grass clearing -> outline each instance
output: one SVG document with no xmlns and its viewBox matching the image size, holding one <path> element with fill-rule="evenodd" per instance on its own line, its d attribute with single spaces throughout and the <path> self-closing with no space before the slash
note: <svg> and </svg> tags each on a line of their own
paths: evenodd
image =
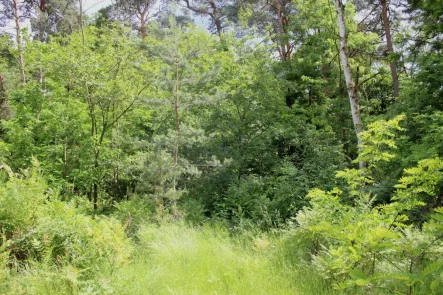
<svg viewBox="0 0 443 295">
<path fill-rule="evenodd" d="M 201 295 L 217 294 L 260 295 L 278 294 L 285 295 L 334 294 L 326 286 L 322 279 L 305 267 L 287 264 L 283 261 L 281 242 L 278 238 L 269 238 L 265 237 L 253 239 L 246 235 L 231 236 L 225 228 L 215 226 L 191 227 L 181 224 L 168 224 L 160 226 L 146 225 L 141 227 L 135 239 L 137 241 L 130 264 L 123 267 L 116 267 L 108 263 L 103 263 L 91 277 L 81 281 L 78 270 L 67 267 L 58 269 L 35 265 L 31 270 L 24 270 L 9 277 L 7 292 L 0 294 L 63 294 L 90 295 L 95 294 L 144 295 L 148 294 Z"/>
</svg>

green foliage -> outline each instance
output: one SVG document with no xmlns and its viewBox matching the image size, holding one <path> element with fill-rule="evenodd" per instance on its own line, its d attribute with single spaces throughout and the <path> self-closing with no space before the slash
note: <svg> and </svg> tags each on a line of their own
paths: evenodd
<svg viewBox="0 0 443 295">
<path fill-rule="evenodd" d="M 405 115 L 400 115 L 391 120 L 385 121 L 379 121 L 369 124 L 366 131 L 361 132 L 361 138 L 363 142 L 360 153 L 356 161 L 362 161 L 367 163 L 369 168 L 376 168 L 378 162 L 382 161 L 388 162 L 396 156 L 391 152 L 397 148 L 395 140 L 396 133 L 394 132 L 404 130 L 399 126 L 399 122 L 405 119 Z"/>
<path fill-rule="evenodd" d="M 104 266 L 113 271 L 127 263 L 131 255 L 132 245 L 127 238 L 122 224 L 111 218 L 87 216 L 73 205 L 59 200 L 56 194 L 51 191 L 39 174 L 38 162 L 34 161 L 35 167 L 21 175 L 14 173 L 6 166 L 9 177 L 0 190 L 0 224 L 3 240 L 0 246 L 0 256 L 2 260 L 0 286 L 3 290 L 13 292 L 22 289 L 32 294 L 35 285 L 26 286 L 37 276 L 43 276 L 45 272 L 50 272 L 49 276 L 53 278 L 40 286 L 53 291 L 51 285 L 60 285 L 60 292 L 67 292 L 68 285 L 74 284 L 77 279 L 89 277 Z M 22 273 L 26 279 L 21 283 L 14 280 L 4 280 L 4 276 L 9 273 L 3 270 L 7 262 L 10 266 L 16 265 L 18 273 Z M 60 274 L 55 275 L 58 269 L 62 270 Z M 47 269 L 38 269 L 42 265 Z M 39 294 L 43 291 L 34 291 Z"/>
<path fill-rule="evenodd" d="M 311 199 L 311 208 L 306 208 L 297 215 L 298 227 L 298 235 L 304 236 L 308 235 L 311 243 L 317 244 L 313 249 L 312 263 L 328 277 L 332 279 L 338 289 L 361 290 L 368 294 L 378 294 L 379 290 L 389 290 L 412 294 L 434 294 L 428 287 L 431 280 L 436 287 L 440 282 L 440 264 L 431 263 L 441 257 L 442 236 L 431 232 L 442 226 L 435 222 L 425 223 L 422 231 L 408 222 L 409 218 L 404 213 L 412 214 L 415 207 L 425 205 L 424 201 L 428 202 L 428 209 L 435 207 L 435 198 L 433 202 L 428 198 L 437 194 L 436 190 L 439 186 L 441 165 L 440 158 L 422 160 L 416 168 L 406 169 L 397 186 L 397 191 L 391 204 L 375 206 L 368 187 L 372 186 L 374 179 L 371 174 L 371 169 L 380 169 L 380 162 L 388 162 L 395 156 L 388 150 L 396 148 L 394 131 L 401 129 L 397 123 L 404 117 L 400 116 L 390 121 L 374 123 L 368 126 L 368 130 L 362 133 L 365 143 L 358 159 L 368 161 L 368 167 L 360 170 L 349 169 L 337 173 L 337 177 L 344 178 L 348 184 L 348 193 L 355 206 L 344 203 L 343 192 L 337 189 L 327 192 L 317 189 L 311 191 L 308 195 Z M 436 219 L 441 218 L 437 208 Z"/>
<path fill-rule="evenodd" d="M 156 216 L 159 212 L 155 212 L 157 208 L 155 206 L 152 199 L 150 199 L 145 196 L 140 196 L 136 194 L 135 195 L 131 195 L 129 199 L 121 201 L 115 204 L 115 208 L 116 210 L 112 212 L 112 216 L 114 217 L 122 223 L 124 227 L 124 229 L 128 236 L 132 237 L 137 233 L 141 225 L 154 221 Z"/>
<path fill-rule="evenodd" d="M 33 169 L 26 171 L 24 176 L 21 176 L 14 173 L 8 166 L 2 165 L 2 168 L 8 173 L 9 180 L 0 187 L 0 225 L 4 235 L 6 233 L 9 235 L 18 230 L 19 231 L 23 228 L 29 228 L 33 226 L 35 216 L 39 214 L 40 206 L 50 195 L 46 195 L 47 185 L 42 181 L 40 181 L 39 172 L 37 167 Z M 33 163 L 37 165 L 37 161 Z"/>
<path fill-rule="evenodd" d="M 341 64 L 336 12 L 331 0 L 234 1 L 196 1 L 190 6 L 222 24 L 222 41 L 192 23 L 192 16 L 166 6 L 159 15 L 141 10 L 144 40 L 124 25 L 122 11 L 111 5 L 91 24 L 86 8 L 79 15 L 74 0 L 21 1 L 20 20 L 29 19 L 34 36 L 19 32 L 3 26 L 14 25 L 13 1 L 2 0 L 0 59 L 0 294 L 357 294 L 440 294 L 442 289 L 443 149 L 441 8 L 440 1 L 403 0 L 399 21 L 397 3 L 386 1 L 395 53 L 385 48 L 386 24 L 380 21 L 382 3 L 375 1 L 345 1 L 345 22 L 349 62 L 365 130 L 359 134 L 363 143 L 358 147 L 347 98 L 344 71 Z M 390 63 L 396 63 L 401 96 L 393 97 Z M 27 82 L 19 82 L 22 67 Z M 367 164 L 355 170 L 357 162 Z"/>
</svg>

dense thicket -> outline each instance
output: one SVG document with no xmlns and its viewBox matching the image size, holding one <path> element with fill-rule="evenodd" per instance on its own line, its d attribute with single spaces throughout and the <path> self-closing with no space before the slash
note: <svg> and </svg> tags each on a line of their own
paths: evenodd
<svg viewBox="0 0 443 295">
<path fill-rule="evenodd" d="M 440 1 L 251 0 L 247 1 L 119 1 L 88 16 L 87 1 L 40 1 L 4 0 L 0 2 L 2 29 L 0 44 L 0 293 L 13 294 L 158 294 L 168 292 L 184 294 L 232 293 L 295 294 L 440 294 L 443 287 L 443 46 L 443 12 Z M 283 286 L 281 291 L 245 275 L 244 289 L 232 276 L 249 271 Z M 165 265 L 177 278 L 156 269 L 155 263 Z M 188 277 L 196 277 L 194 287 L 185 284 Z M 177 246 L 201 249 L 189 253 Z M 177 268 L 177 264 L 189 262 L 189 269 Z M 246 261 L 236 266 L 231 257 Z M 314 287 L 306 277 L 316 278 Z M 37 280 L 48 275 L 46 284 Z M 189 241 L 181 232 L 189 232 Z"/>
</svg>

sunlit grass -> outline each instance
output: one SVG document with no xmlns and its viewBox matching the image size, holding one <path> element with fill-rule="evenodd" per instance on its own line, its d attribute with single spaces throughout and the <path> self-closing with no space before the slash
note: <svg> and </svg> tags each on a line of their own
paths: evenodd
<svg viewBox="0 0 443 295">
<path fill-rule="evenodd" d="M 122 267 L 116 267 L 106 262 L 101 265 L 91 265 L 92 272 L 86 277 L 81 277 L 81 271 L 68 265 L 59 268 L 36 264 L 15 274 L 11 273 L 0 289 L 0 294 L 73 294 L 77 295 L 108 294 L 129 295 L 146 294 L 161 295 L 165 294 L 190 295 L 228 294 L 261 295 L 278 294 L 305 295 L 316 294 L 323 295 L 334 294 L 314 271 L 305 265 L 285 261 L 284 247 L 279 239 L 265 236 L 254 238 L 247 234 L 231 236 L 227 230 L 218 226 L 205 226 L 198 228 L 187 226 L 183 224 L 168 224 L 160 226 L 145 225 L 141 227 L 136 238 L 136 244 L 131 263 Z"/>
<path fill-rule="evenodd" d="M 243 241 L 241 243 L 230 237 L 227 231 L 220 228 L 208 227 L 197 229 L 175 225 L 169 225 L 158 228 L 152 227 L 145 227 L 140 230 L 140 250 L 132 265 L 117 272 L 113 277 L 114 284 L 117 294 L 246 294 L 328 294 L 329 293 L 315 293 L 324 286 L 309 286 L 314 293 L 306 293 L 306 285 L 314 276 L 302 278 L 296 268 L 278 262 L 278 248 L 270 241 L 264 239 L 252 241 L 249 245 Z M 320 281 L 313 281 L 321 285 Z M 301 280 L 306 281 L 304 286 Z"/>
</svg>

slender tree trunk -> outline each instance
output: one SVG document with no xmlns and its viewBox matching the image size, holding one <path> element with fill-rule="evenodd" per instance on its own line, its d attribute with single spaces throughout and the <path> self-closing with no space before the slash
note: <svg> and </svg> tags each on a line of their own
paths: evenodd
<svg viewBox="0 0 443 295">
<path fill-rule="evenodd" d="M 68 174 L 68 130 L 67 126 L 69 125 L 69 116 L 70 104 L 71 96 L 72 82 L 71 78 L 69 78 L 68 91 L 67 102 L 65 110 L 64 126 L 64 130 L 65 134 L 63 144 L 63 178 L 66 179 Z M 74 190 L 74 185 L 72 188 L 72 193 Z"/>
<path fill-rule="evenodd" d="M 67 136 L 65 136 L 63 146 L 63 178 L 66 179 L 67 175 Z"/>
<path fill-rule="evenodd" d="M 175 135 L 174 158 L 174 169 L 177 169 L 178 162 L 179 140 L 180 135 L 179 106 L 179 92 L 180 88 L 179 79 L 179 60 L 177 59 L 175 63 L 176 67 L 175 96 L 175 101 L 174 105 L 175 111 Z M 173 199 L 171 202 L 171 208 L 173 216 L 176 217 L 178 213 L 177 210 L 176 205 L 176 201 Z M 176 193 L 177 181 L 176 177 L 176 173 L 174 173 L 173 180 L 173 190 L 174 194 Z"/>
<path fill-rule="evenodd" d="M 179 122 L 179 67 L 178 63 L 179 61 L 177 59 L 176 64 L 176 73 L 175 94 L 175 101 L 174 105 L 175 111 L 175 137 L 174 158 L 174 166 L 177 165 L 178 161 L 178 157 L 179 137 L 180 133 Z"/>
<path fill-rule="evenodd" d="M 362 144 L 362 140 L 360 134 L 362 130 L 363 126 L 361 118 L 360 108 L 358 99 L 357 94 L 357 86 L 353 79 L 348 57 L 347 38 L 347 34 L 345 24 L 345 14 L 344 6 L 341 0 L 335 0 L 335 7 L 337 11 L 337 17 L 339 30 L 340 40 L 340 56 L 347 87 L 348 94 L 350 102 L 352 118 L 354 127 L 358 142 L 359 149 L 361 149 Z M 364 161 L 359 163 L 360 168 L 363 168 L 365 165 Z"/>
<path fill-rule="evenodd" d="M 380 0 L 380 1 L 382 8 L 382 17 L 384 25 L 388 55 L 394 53 L 391 33 L 390 24 L 388 16 L 388 7 L 387 0 Z M 395 61 L 390 61 L 391 74 L 393 83 L 393 91 L 394 97 L 398 97 L 399 95 L 399 82 L 397 70 L 397 66 Z"/>
<path fill-rule="evenodd" d="M 94 180 L 93 187 L 93 206 L 94 210 L 97 210 L 98 208 L 98 185 L 97 180 Z M 94 163 L 94 169 L 95 173 L 98 173 L 99 163 L 99 152 L 98 148 L 95 152 Z"/>
<path fill-rule="evenodd" d="M 93 207 L 96 212 L 98 209 L 98 184 L 95 182 L 94 181 L 93 188 Z"/>
<path fill-rule="evenodd" d="M 41 0 L 39 6 L 38 4 L 39 16 L 39 39 L 40 43 L 45 41 L 45 37 L 46 17 L 46 2 L 45 0 Z M 43 75 L 44 75 L 42 66 L 41 68 L 40 66 L 38 76 L 38 81 L 41 86 L 42 91 L 43 89 Z"/>
<path fill-rule="evenodd" d="M 146 20 L 146 13 L 144 10 L 140 15 L 140 22 L 141 27 L 140 29 L 142 41 L 143 39 L 144 41 L 147 37 L 147 30 L 146 25 L 147 27 Z"/>
<path fill-rule="evenodd" d="M 111 144 L 112 149 L 116 148 L 117 150 L 116 155 L 114 161 L 114 168 L 113 175 L 114 191 L 115 197 L 118 197 L 118 193 L 120 192 L 119 185 L 119 159 L 120 161 L 119 152 L 119 146 L 120 148 L 119 141 L 119 120 L 115 120 L 115 102 L 113 105 L 113 121 L 115 121 L 115 137 L 113 132 L 112 134 L 112 140 L 111 138 L 112 146 Z"/>
<path fill-rule="evenodd" d="M 83 13 L 83 0 L 79 0 L 79 21 L 80 29 L 82 38 L 82 42 L 83 46 L 85 44 L 85 40 L 83 26 L 83 17 L 82 19 Z"/>
<path fill-rule="evenodd" d="M 21 84 L 23 88 L 26 82 L 25 73 L 25 64 L 23 56 L 23 48 L 21 32 L 20 17 L 20 13 L 18 4 L 18 0 L 13 0 L 14 20 L 15 20 L 16 30 L 16 39 L 18 52 L 18 56 L 19 66 L 21 78 Z"/>
<path fill-rule="evenodd" d="M 275 2 L 276 12 L 276 16 L 278 21 L 279 35 L 279 39 L 281 55 L 281 60 L 284 61 L 288 59 L 288 52 L 285 43 L 284 39 L 286 38 L 285 34 L 284 25 L 282 14 L 282 6 L 280 0 L 276 0 Z"/>
</svg>

